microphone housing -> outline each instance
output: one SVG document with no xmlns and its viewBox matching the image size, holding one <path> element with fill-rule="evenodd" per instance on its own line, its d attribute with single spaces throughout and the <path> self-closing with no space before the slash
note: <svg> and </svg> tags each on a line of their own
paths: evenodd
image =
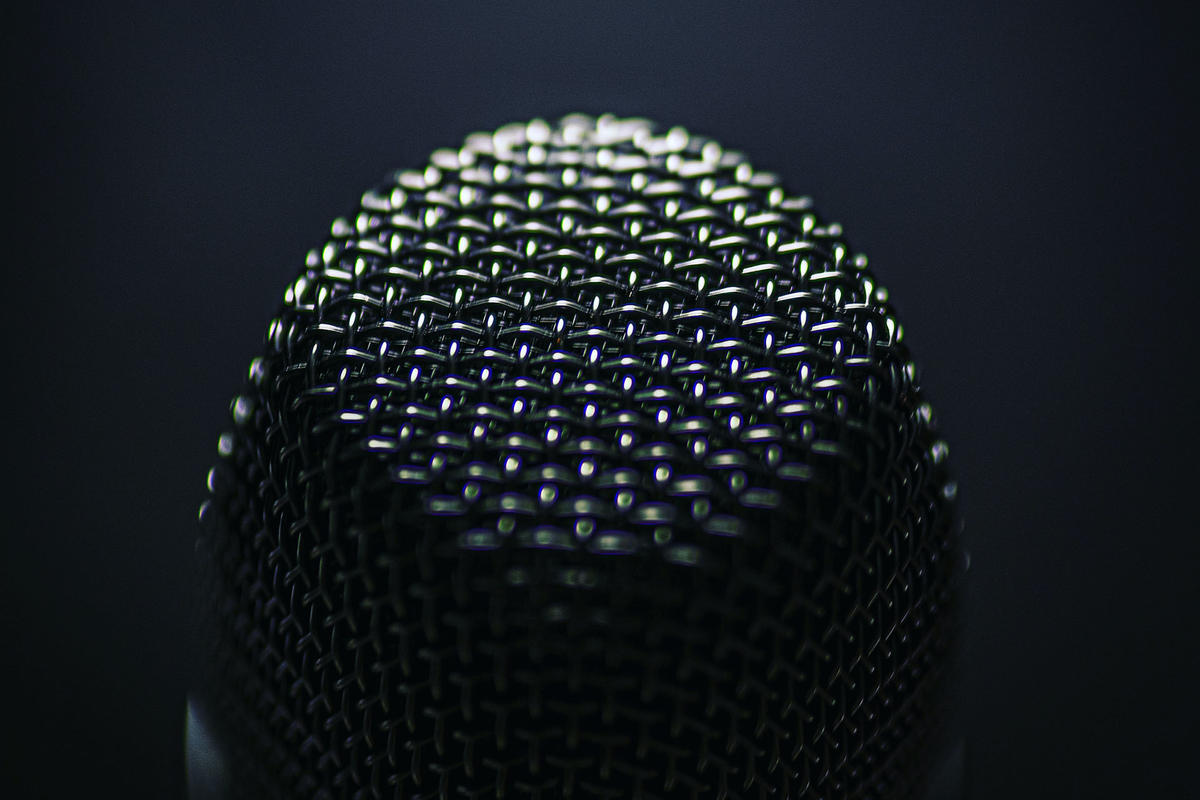
<svg viewBox="0 0 1200 800">
<path fill-rule="evenodd" d="M 636 119 L 576 115 L 477 134 L 365 194 L 353 215 L 339 219 L 287 289 L 220 441 L 198 547 L 203 577 L 204 675 L 194 697 L 224 796 L 264 798 L 905 798 L 922 790 L 939 740 L 961 567 L 946 454 L 886 291 L 841 233 L 775 178 L 711 139 Z"/>
</svg>

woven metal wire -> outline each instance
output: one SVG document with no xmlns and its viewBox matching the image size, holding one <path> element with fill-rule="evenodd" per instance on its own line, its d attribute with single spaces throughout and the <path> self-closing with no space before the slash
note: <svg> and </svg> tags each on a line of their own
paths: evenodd
<svg viewBox="0 0 1200 800">
<path fill-rule="evenodd" d="M 203 690 L 243 795 L 254 797 L 894 798 L 910 796 L 920 785 L 937 720 L 941 667 L 952 637 L 952 483 L 886 292 L 833 226 L 764 172 L 710 139 L 636 120 L 571 116 L 551 125 L 540 120 L 474 136 L 364 196 L 356 215 L 339 221 L 290 287 L 221 442 L 201 539 L 211 667 Z"/>
</svg>

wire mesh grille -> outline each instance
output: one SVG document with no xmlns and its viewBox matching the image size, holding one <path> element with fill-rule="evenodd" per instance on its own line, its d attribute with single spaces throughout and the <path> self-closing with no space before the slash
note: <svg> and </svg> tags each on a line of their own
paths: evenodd
<svg viewBox="0 0 1200 800">
<path fill-rule="evenodd" d="M 638 120 L 575 116 L 479 134 L 365 194 L 355 216 L 339 220 L 290 286 L 220 444 L 201 540 L 211 662 L 204 690 L 246 797 L 830 798 L 911 796 L 926 766 L 923 752 L 937 724 L 939 673 L 952 638 L 953 483 L 886 292 L 840 233 L 769 175 L 712 140 Z"/>
</svg>

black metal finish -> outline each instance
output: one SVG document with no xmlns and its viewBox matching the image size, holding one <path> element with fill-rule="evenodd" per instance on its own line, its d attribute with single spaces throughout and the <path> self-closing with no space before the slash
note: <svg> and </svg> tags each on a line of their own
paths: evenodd
<svg viewBox="0 0 1200 800">
<path fill-rule="evenodd" d="M 886 292 L 833 226 L 768 175 L 711 140 L 636 120 L 576 116 L 482 133 L 364 196 L 355 217 L 339 220 L 292 285 L 233 411 L 235 427 L 222 437 L 201 543 L 213 661 L 200 695 L 237 790 L 250 797 L 901 798 L 921 789 L 938 725 L 941 676 L 953 634 L 953 483 Z"/>
</svg>

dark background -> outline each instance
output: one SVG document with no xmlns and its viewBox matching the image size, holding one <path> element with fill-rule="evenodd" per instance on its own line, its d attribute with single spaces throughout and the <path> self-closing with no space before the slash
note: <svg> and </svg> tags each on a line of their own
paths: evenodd
<svg viewBox="0 0 1200 800">
<path fill-rule="evenodd" d="M 963 699 L 973 798 L 1189 797 L 1198 783 L 1197 620 L 1200 603 L 1196 395 L 1187 393 L 1197 364 L 1196 253 L 1184 254 L 1185 201 L 1195 195 L 1192 50 L 1196 24 L 1167 8 L 1037 3 L 814 3 L 340 3 L 80 4 L 4 15 L 8 134 L 2 289 L 3 504 L 0 793 L 7 797 L 174 797 L 182 794 L 182 716 L 194 647 L 188 632 L 195 514 L 230 398 L 304 252 L 390 168 L 420 166 L 430 151 L 505 122 L 578 110 L 648 116 L 713 136 L 776 172 L 845 228 L 892 291 L 946 433 L 962 487 L 971 565 Z"/>
</svg>

